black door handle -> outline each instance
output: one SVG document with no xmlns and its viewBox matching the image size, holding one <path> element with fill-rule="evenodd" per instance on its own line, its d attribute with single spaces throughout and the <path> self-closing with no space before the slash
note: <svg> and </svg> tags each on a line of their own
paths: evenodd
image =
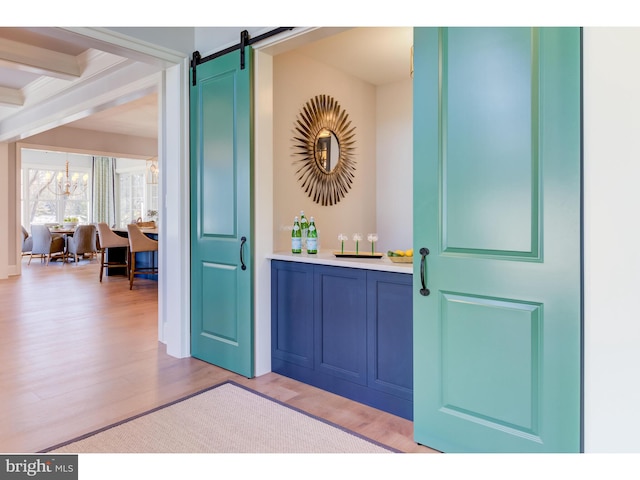
<svg viewBox="0 0 640 480">
<path fill-rule="evenodd" d="M 420 250 L 421 260 L 420 269 L 421 283 L 422 287 L 420 290 L 420 294 L 423 296 L 429 296 L 430 291 L 427 287 L 427 274 L 426 257 L 429 253 L 429 249 L 423 246 Z"/>
<path fill-rule="evenodd" d="M 244 263 L 243 252 L 243 247 L 247 240 L 245 236 L 243 236 L 242 238 L 241 236 L 240 253 L 240 258 L 241 268 L 242 270 L 246 270 L 247 267 L 246 266 Z"/>
</svg>

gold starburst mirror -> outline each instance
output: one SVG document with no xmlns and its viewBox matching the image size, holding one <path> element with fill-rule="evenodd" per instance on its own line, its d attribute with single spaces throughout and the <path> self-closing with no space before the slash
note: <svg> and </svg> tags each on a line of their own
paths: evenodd
<svg viewBox="0 0 640 480">
<path fill-rule="evenodd" d="M 305 192 L 316 202 L 324 206 L 337 204 L 349 191 L 354 177 L 356 163 L 353 158 L 355 139 L 355 133 L 347 114 L 333 97 L 326 95 L 317 95 L 306 103 L 296 120 L 294 132 L 294 152 L 297 178 Z"/>
</svg>

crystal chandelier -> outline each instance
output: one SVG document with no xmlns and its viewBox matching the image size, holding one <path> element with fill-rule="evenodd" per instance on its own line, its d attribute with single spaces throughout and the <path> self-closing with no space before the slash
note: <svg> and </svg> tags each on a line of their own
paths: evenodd
<svg viewBox="0 0 640 480">
<path fill-rule="evenodd" d="M 65 172 L 59 172 L 55 179 L 52 182 L 50 173 L 46 173 L 46 179 L 48 183 L 48 187 L 51 192 L 59 196 L 64 196 L 68 197 L 82 194 L 86 191 L 88 184 L 88 174 L 84 174 L 80 179 L 80 174 L 76 172 L 70 178 L 69 173 L 69 163 L 68 159 L 65 163 Z"/>
</svg>

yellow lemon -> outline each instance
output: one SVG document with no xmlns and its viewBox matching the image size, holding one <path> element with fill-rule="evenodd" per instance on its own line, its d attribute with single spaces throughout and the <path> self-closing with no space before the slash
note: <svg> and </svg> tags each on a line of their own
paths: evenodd
<svg viewBox="0 0 640 480">
<path fill-rule="evenodd" d="M 397 256 L 405 256 L 405 252 L 402 250 L 396 250 L 395 252 Z"/>
<path fill-rule="evenodd" d="M 409 249 L 405 251 L 405 256 L 410 257 L 414 256 L 413 255 L 413 249 Z"/>
</svg>

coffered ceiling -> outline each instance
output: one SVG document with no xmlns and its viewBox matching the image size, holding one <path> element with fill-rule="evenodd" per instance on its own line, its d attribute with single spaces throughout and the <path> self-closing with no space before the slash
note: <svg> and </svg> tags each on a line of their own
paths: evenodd
<svg viewBox="0 0 640 480">
<path fill-rule="evenodd" d="M 50 27 L 34 28 L 0 27 L 0 131 L 2 131 L 2 123 L 42 102 L 67 95 L 80 85 L 130 64 L 133 60 L 96 47 L 98 43 L 59 28 Z M 144 96 L 118 102 L 99 111 L 88 111 L 70 118 L 60 118 L 57 126 L 66 125 L 71 127 L 152 138 L 157 138 L 157 93 L 150 92 Z"/>
</svg>

